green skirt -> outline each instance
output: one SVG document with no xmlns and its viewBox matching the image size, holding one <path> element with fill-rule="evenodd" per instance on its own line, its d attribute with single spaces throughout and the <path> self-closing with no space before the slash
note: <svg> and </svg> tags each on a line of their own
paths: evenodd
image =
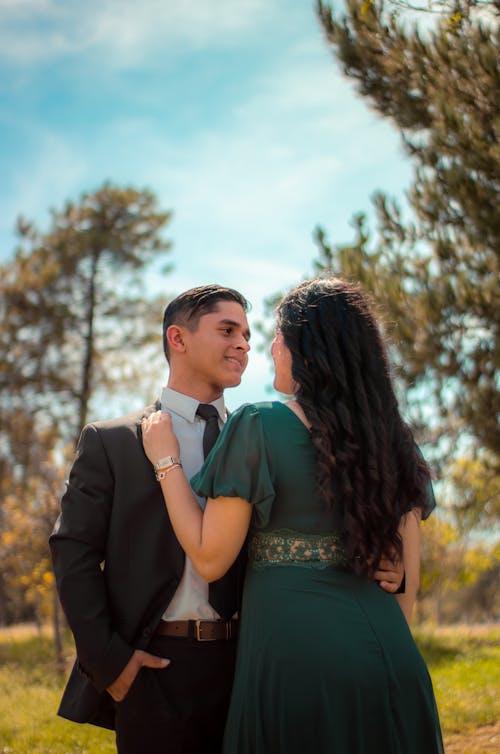
<svg viewBox="0 0 500 754">
<path fill-rule="evenodd" d="M 413 754 L 444 754 L 438 715 L 429 673 L 395 598 L 382 590 L 374 583 L 333 567 L 319 568 L 287 564 L 248 569 L 241 615 L 241 626 L 235 680 L 224 740 L 224 754 Z"/>
</svg>

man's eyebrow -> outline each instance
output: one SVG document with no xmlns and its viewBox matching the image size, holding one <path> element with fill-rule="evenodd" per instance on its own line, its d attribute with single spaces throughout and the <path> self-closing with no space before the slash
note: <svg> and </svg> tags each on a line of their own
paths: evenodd
<svg viewBox="0 0 500 754">
<path fill-rule="evenodd" d="M 222 319 L 220 320 L 219 320 L 218 324 L 231 326 L 234 327 L 241 329 L 241 324 L 240 322 L 229 319 Z M 250 329 L 246 328 L 243 332 L 244 337 L 248 340 L 250 339 L 251 335 Z"/>
</svg>

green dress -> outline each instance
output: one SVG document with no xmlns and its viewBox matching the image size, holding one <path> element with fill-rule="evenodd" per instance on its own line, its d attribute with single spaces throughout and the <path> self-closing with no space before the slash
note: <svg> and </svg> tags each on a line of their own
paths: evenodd
<svg viewBox="0 0 500 754">
<path fill-rule="evenodd" d="M 249 561 L 244 589 L 236 671 L 224 742 L 224 754 L 402 754 L 443 754 L 437 709 L 428 670 L 416 646 L 396 599 L 367 579 L 355 576 L 345 565 L 335 513 L 328 512 L 315 490 L 315 456 L 308 429 L 286 405 L 276 402 L 243 405 L 230 418 L 201 471 L 190 482 L 197 493 L 206 497 L 237 496 L 252 502 L 254 508 L 249 536 Z"/>
</svg>

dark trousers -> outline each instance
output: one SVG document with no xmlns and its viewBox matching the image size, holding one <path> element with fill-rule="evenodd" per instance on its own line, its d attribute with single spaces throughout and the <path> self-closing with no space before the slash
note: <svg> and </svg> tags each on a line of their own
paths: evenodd
<svg viewBox="0 0 500 754">
<path fill-rule="evenodd" d="M 225 723 L 233 680 L 236 648 L 236 641 L 197 642 L 193 640 L 167 637 L 154 637 L 148 648 L 149 653 L 170 659 L 170 664 L 167 668 L 158 670 L 142 668 L 125 699 L 116 705 L 116 737 L 118 754 L 220 754 Z"/>
</svg>

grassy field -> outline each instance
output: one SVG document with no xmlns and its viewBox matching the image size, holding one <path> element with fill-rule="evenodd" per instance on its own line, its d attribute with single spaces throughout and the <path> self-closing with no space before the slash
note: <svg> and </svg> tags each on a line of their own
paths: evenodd
<svg viewBox="0 0 500 754">
<path fill-rule="evenodd" d="M 417 642 L 428 665 L 432 678 L 438 705 L 445 744 L 446 754 L 498 754 L 500 746 L 500 627 L 478 627 L 454 626 L 440 629 L 421 629 L 414 632 Z"/>
<path fill-rule="evenodd" d="M 93 726 L 74 724 L 57 717 L 56 713 L 64 681 L 55 671 L 52 638 L 47 630 L 40 635 L 32 626 L 19 626 L 14 628 L 0 629 L 0 754 L 116 754 L 113 733 Z M 68 641 L 68 654 L 72 647 Z"/>
<path fill-rule="evenodd" d="M 0 630 L 0 754 L 113 754 L 115 750 L 113 733 L 90 726 L 75 725 L 57 717 L 56 712 L 64 680 L 55 673 L 51 636 L 48 631 L 38 632 L 31 626 L 19 626 Z M 435 688 L 445 740 L 447 754 L 496 754 L 500 749 L 500 627 L 451 627 L 436 629 L 420 629 L 415 632 L 417 641 L 428 664 Z M 68 661 L 71 660 L 71 645 L 68 641 Z"/>
</svg>

